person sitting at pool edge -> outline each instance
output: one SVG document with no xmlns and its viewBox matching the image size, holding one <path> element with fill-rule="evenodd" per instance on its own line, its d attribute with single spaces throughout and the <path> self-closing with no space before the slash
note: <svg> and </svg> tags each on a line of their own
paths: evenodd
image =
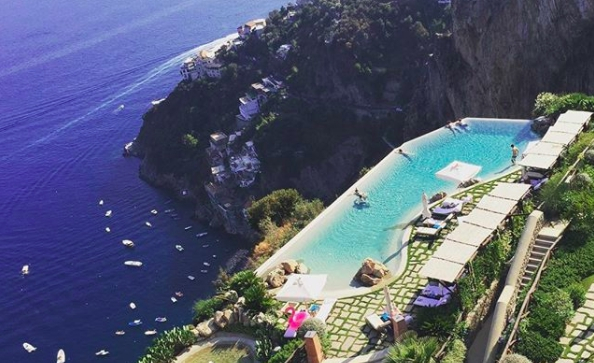
<svg viewBox="0 0 594 363">
<path fill-rule="evenodd" d="M 515 165 L 517 157 L 519 153 L 519 149 L 513 144 L 511 144 L 512 153 L 511 162 Z"/>
<path fill-rule="evenodd" d="M 358 188 L 356 188 L 354 193 L 359 199 L 364 200 L 367 198 L 365 194 L 360 192 L 359 192 Z"/>
</svg>

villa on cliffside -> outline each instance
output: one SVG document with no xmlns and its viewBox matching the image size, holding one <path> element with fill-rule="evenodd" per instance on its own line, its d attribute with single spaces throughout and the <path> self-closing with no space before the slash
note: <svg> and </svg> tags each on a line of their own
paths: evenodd
<svg viewBox="0 0 594 363">
<path fill-rule="evenodd" d="M 262 79 L 262 83 L 254 83 L 251 85 L 249 90 L 243 97 L 239 98 L 239 114 L 236 115 L 236 119 L 238 127 L 239 128 L 247 127 L 253 119 L 260 111 L 261 106 L 266 103 L 272 93 L 275 93 L 284 88 L 284 84 L 280 81 L 276 80 L 272 75 Z"/>
</svg>

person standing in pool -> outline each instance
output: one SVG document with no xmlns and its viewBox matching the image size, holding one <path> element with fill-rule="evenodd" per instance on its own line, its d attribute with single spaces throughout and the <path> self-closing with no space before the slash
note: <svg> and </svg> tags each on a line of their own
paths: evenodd
<svg viewBox="0 0 594 363">
<path fill-rule="evenodd" d="M 515 164 L 516 162 L 517 157 L 519 153 L 519 149 L 513 144 L 511 144 L 512 154 L 511 160 L 512 164 Z"/>
</svg>

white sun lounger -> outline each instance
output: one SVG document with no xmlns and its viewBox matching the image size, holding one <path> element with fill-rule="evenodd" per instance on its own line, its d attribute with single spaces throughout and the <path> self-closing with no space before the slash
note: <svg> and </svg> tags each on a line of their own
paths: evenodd
<svg viewBox="0 0 594 363">
<path fill-rule="evenodd" d="M 323 302 L 321 307 L 320 308 L 320 309 L 315 316 L 315 318 L 319 319 L 325 322 L 325 321 L 328 317 L 333 307 L 337 300 L 336 298 L 326 298 Z"/>
</svg>

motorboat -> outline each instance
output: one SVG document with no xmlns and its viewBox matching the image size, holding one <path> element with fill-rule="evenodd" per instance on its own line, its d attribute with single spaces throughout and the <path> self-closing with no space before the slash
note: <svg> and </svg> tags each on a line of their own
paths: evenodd
<svg viewBox="0 0 594 363">
<path fill-rule="evenodd" d="M 199 238 L 203 237 L 209 234 L 207 233 L 209 232 L 203 232 L 196 234 L 196 237 Z"/>
<path fill-rule="evenodd" d="M 127 266 L 139 267 L 142 266 L 142 262 L 138 261 L 126 261 L 123 263 Z"/>
<path fill-rule="evenodd" d="M 151 330 L 148 330 L 143 333 L 148 336 L 152 336 L 157 334 L 157 330 L 155 329 Z"/>
<path fill-rule="evenodd" d="M 178 300 L 174 297 L 169 298 L 171 299 L 172 303 L 176 303 Z"/>
<path fill-rule="evenodd" d="M 111 217 L 112 213 L 112 210 L 108 210 L 107 212 L 106 210 L 105 216 L 107 217 Z"/>
<path fill-rule="evenodd" d="M 134 242 L 133 241 L 128 239 L 124 239 L 123 241 L 122 239 L 122 244 L 127 247 L 130 247 L 131 248 L 135 246 Z"/>
<path fill-rule="evenodd" d="M 151 103 L 154 107 L 155 106 L 159 104 L 165 100 L 165 98 L 160 99 L 151 101 Z"/>
<path fill-rule="evenodd" d="M 170 217 L 174 219 L 179 217 L 180 216 L 176 213 L 172 213 L 171 212 Z"/>
<path fill-rule="evenodd" d="M 110 227 L 106 227 L 105 230 L 107 233 L 110 233 L 111 231 Z"/>
<path fill-rule="evenodd" d="M 95 353 L 96 356 L 104 356 L 109 355 L 109 351 L 103 349 Z"/>
<path fill-rule="evenodd" d="M 147 227 L 152 228 L 152 224 L 150 222 L 146 221 L 145 224 Z"/>
<path fill-rule="evenodd" d="M 185 249 L 180 245 L 176 245 L 175 248 L 179 251 L 181 252 Z"/>
<path fill-rule="evenodd" d="M 192 281 L 195 280 L 195 277 L 191 275 L 188 275 L 187 278 Z"/>
<path fill-rule="evenodd" d="M 209 244 L 206 244 L 202 245 L 203 248 L 205 248 L 209 247 Z"/>
<path fill-rule="evenodd" d="M 30 344 L 26 342 L 24 344 L 23 342 L 23 347 L 26 351 L 30 353 L 36 350 L 37 350 L 37 348 Z"/>
<path fill-rule="evenodd" d="M 152 209 L 154 210 L 151 210 L 151 214 L 156 215 L 158 214 L 158 211 L 156 209 Z"/>
<path fill-rule="evenodd" d="M 178 297 L 183 297 L 183 293 L 180 291 L 178 291 L 173 294 Z"/>
<path fill-rule="evenodd" d="M 203 274 L 208 273 L 208 270 L 203 269 L 202 271 L 201 269 L 201 273 L 205 273 Z"/>
<path fill-rule="evenodd" d="M 142 325 L 142 321 L 139 319 L 133 321 L 128 323 L 129 326 L 137 326 Z"/>
<path fill-rule="evenodd" d="M 29 265 L 25 265 L 23 266 L 21 271 L 22 275 L 28 275 L 29 273 Z"/>
<path fill-rule="evenodd" d="M 157 317 L 156 319 L 155 317 L 155 322 L 163 323 L 167 321 L 167 318 L 165 317 Z"/>
<path fill-rule="evenodd" d="M 185 230 L 189 230 L 194 226 L 187 226 L 183 229 Z"/>
<path fill-rule="evenodd" d="M 62 349 L 60 349 L 57 354 L 57 359 L 56 363 L 65 363 L 66 359 L 65 351 Z"/>
<path fill-rule="evenodd" d="M 104 201 L 102 200 L 101 201 L 100 199 L 99 204 L 101 207 L 104 203 Z"/>
<path fill-rule="evenodd" d="M 136 309 L 136 304 L 133 302 L 132 301 L 129 305 L 129 306 L 132 310 Z"/>
<path fill-rule="evenodd" d="M 207 262 L 203 262 L 203 265 L 208 267 L 211 265 Z"/>
<path fill-rule="evenodd" d="M 174 211 L 176 209 L 167 209 L 163 212 L 166 213 L 170 213 Z"/>
<path fill-rule="evenodd" d="M 115 332 L 115 335 L 122 336 L 120 335 L 125 335 L 125 331 L 121 330 L 119 330 Z"/>
<path fill-rule="evenodd" d="M 212 255 L 213 258 L 217 258 L 217 255 L 215 254 Z"/>
</svg>

